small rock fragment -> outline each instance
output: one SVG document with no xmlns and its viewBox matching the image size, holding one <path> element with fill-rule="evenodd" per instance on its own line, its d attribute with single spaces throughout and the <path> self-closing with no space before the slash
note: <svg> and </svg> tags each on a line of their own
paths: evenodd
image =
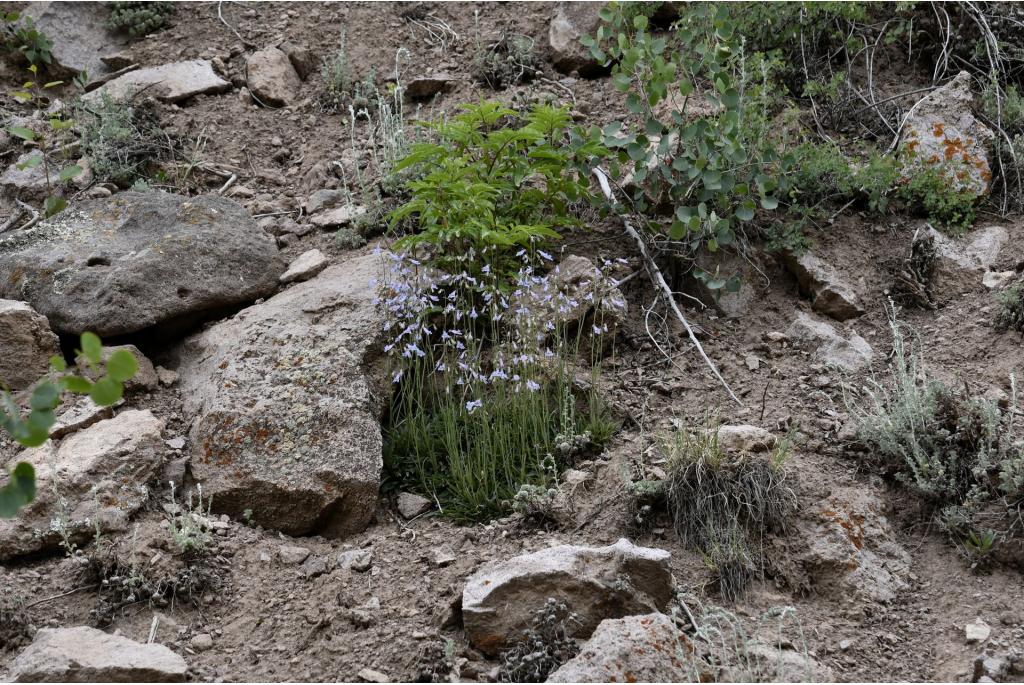
<svg viewBox="0 0 1024 685">
<path fill-rule="evenodd" d="M 302 563 L 310 556 L 311 552 L 308 548 L 291 545 L 282 545 L 278 550 L 278 556 L 282 563 L 290 565 L 297 565 Z"/>
<path fill-rule="evenodd" d="M 431 510 L 433 503 L 427 498 L 411 493 L 403 492 L 398 495 L 397 502 L 397 507 L 401 515 L 406 519 L 412 519 Z"/>
<path fill-rule="evenodd" d="M 281 275 L 279 280 L 283 284 L 305 281 L 317 275 L 329 265 L 329 259 L 318 249 L 312 249 L 302 254 L 291 263 L 285 273 Z"/>
<path fill-rule="evenodd" d="M 991 633 L 991 627 L 979 617 L 972 622 L 965 625 L 964 629 L 965 633 L 965 638 L 967 643 L 978 643 L 983 642 L 988 639 Z"/>
<path fill-rule="evenodd" d="M 212 648 L 214 644 L 212 635 L 205 633 L 201 633 L 194 636 L 190 641 L 190 646 L 198 652 L 204 652 Z"/>
<path fill-rule="evenodd" d="M 359 572 L 366 572 L 372 567 L 372 549 L 365 548 L 363 549 L 349 550 L 339 554 L 338 559 L 338 566 L 343 569 Z"/>
</svg>

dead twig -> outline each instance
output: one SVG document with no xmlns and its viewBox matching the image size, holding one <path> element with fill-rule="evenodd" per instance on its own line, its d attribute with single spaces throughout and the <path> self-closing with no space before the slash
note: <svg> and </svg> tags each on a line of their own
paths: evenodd
<svg viewBox="0 0 1024 685">
<path fill-rule="evenodd" d="M 688 321 L 683 314 L 675 300 L 672 290 L 665 280 L 661 271 L 650 255 L 645 240 L 632 226 L 627 219 L 623 219 L 623 224 L 627 233 L 635 242 L 642 256 L 652 281 L 661 292 L 669 307 L 686 330 L 689 337 L 706 364 L 734 401 L 742 407 L 742 403 L 722 376 L 714 363 L 706 353 Z M 593 172 L 597 178 L 605 195 L 609 201 L 614 201 L 607 177 L 600 169 L 595 168 Z"/>
</svg>

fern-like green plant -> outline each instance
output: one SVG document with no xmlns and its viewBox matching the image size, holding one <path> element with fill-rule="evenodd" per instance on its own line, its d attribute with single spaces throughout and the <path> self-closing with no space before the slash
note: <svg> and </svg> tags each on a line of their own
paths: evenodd
<svg viewBox="0 0 1024 685">
<path fill-rule="evenodd" d="M 497 102 L 482 102 L 464 107 L 462 113 L 446 121 L 425 124 L 435 140 L 414 145 L 408 155 L 396 165 L 396 173 L 413 167 L 423 173 L 406 184 L 412 198 L 389 214 L 392 227 L 408 222 L 414 226 L 414 232 L 399 240 L 398 250 L 427 247 L 433 264 L 454 274 L 464 270 L 478 274 L 485 265 L 482 255 L 488 255 L 488 268 L 515 271 L 521 263 L 511 263 L 516 252 L 523 249 L 533 250 L 560 238 L 560 231 L 580 224 L 571 211 L 572 204 L 592 200 L 588 180 L 589 164 L 607 154 L 603 146 L 572 131 L 568 109 L 539 104 L 524 115 Z"/>
</svg>

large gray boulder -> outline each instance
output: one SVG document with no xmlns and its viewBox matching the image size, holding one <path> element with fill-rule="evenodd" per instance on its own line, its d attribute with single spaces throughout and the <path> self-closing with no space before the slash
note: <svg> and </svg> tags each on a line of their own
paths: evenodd
<svg viewBox="0 0 1024 685">
<path fill-rule="evenodd" d="M 533 613 L 544 606 L 549 597 L 562 602 L 580 618 L 569 630 L 574 637 L 588 637 L 602 620 L 663 610 L 675 594 L 669 564 L 671 553 L 659 549 L 639 547 L 622 538 L 616 544 L 598 548 L 568 545 L 561 545 L 485 566 L 468 579 L 462 597 L 462 615 L 467 638 L 473 646 L 488 655 L 496 654 L 520 636 L 523 629 L 529 626 Z"/>
<path fill-rule="evenodd" d="M 139 643 L 119 635 L 112 635 L 91 627 L 79 626 L 68 628 L 43 628 L 37 632 L 31 645 L 15 658 L 11 668 L 11 679 L 15 682 L 184 682 L 188 666 L 183 658 L 162 645 Z"/>
<path fill-rule="evenodd" d="M 83 2 L 33 2 L 27 4 L 22 14 L 32 19 L 36 28 L 51 41 L 52 64 L 48 67 L 54 75 L 64 78 L 73 77 L 84 71 L 93 79 L 107 74 L 110 70 L 101 58 L 121 50 L 126 40 L 107 28 L 109 10 L 103 3 Z"/>
<path fill-rule="evenodd" d="M 383 407 L 382 378 L 371 368 L 384 326 L 370 281 L 382 277 L 382 258 L 369 254 L 329 268 L 313 279 L 294 286 L 259 305 L 255 305 L 187 340 L 179 350 L 182 394 L 187 415 L 193 418 L 191 472 L 213 499 L 214 511 L 240 517 L 249 509 L 254 522 L 295 536 L 316 532 L 339 538 L 365 529 L 375 510 L 382 466 L 382 440 L 379 422 Z"/>
<path fill-rule="evenodd" d="M 98 101 L 104 93 L 115 99 L 128 98 L 145 89 L 146 94 L 166 102 L 177 103 L 197 95 L 222 93 L 229 89 L 231 84 L 217 76 L 210 61 L 195 59 L 131 71 L 111 80 L 83 97 L 86 102 Z"/>
<path fill-rule="evenodd" d="M 0 389 L 21 390 L 29 387 L 49 370 L 49 357 L 60 354 L 59 340 L 50 329 L 47 319 L 35 311 L 25 302 L 0 299 Z"/>
<path fill-rule="evenodd" d="M 908 114 L 902 133 L 900 149 L 903 176 L 910 178 L 926 169 L 938 169 L 952 188 L 979 196 L 987 194 L 992 177 L 988 147 L 995 133 L 973 115 L 973 95 L 971 89 L 971 75 L 964 70 L 947 84 L 927 95 Z"/>
<path fill-rule="evenodd" d="M 128 518 L 148 500 L 148 485 L 162 464 L 166 451 L 162 435 L 164 422 L 148 411 L 130 410 L 94 424 L 63 439 L 59 444 L 51 441 L 38 448 L 24 450 L 0 471 L 6 473 L 17 461 L 26 461 L 35 466 L 38 496 L 13 519 L 0 519 L 0 560 L 59 547 L 65 535 L 70 542 L 80 542 L 94 535 L 98 529 L 102 532 L 126 530 Z"/>
<path fill-rule="evenodd" d="M 88 330 L 103 336 L 123 335 L 159 326 L 166 330 L 186 326 L 274 292 L 284 267 L 273 240 L 255 224 L 245 209 L 231 200 L 215 196 L 186 197 L 159 192 L 127 192 L 108 198 L 85 201 L 30 229 L 0 236 L 0 296 L 26 301 L 47 317 L 56 332 L 73 335 Z"/>
</svg>

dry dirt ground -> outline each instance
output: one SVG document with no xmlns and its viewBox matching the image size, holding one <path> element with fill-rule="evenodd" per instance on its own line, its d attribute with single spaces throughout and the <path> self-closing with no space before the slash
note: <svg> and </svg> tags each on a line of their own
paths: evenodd
<svg viewBox="0 0 1024 685">
<path fill-rule="evenodd" d="M 451 609 L 467 578 L 480 564 L 564 542 L 604 545 L 622 536 L 671 551 L 678 584 L 749 618 L 774 605 L 796 607 L 808 651 L 845 681 L 970 681 L 979 647 L 965 643 L 963 625 L 981 616 L 993 629 L 993 649 L 1024 648 L 1024 585 L 1019 570 L 1000 568 L 977 575 L 899 486 L 871 473 L 836 437 L 846 418 L 841 381 L 859 384 L 870 372 L 845 379 L 813 366 L 804 353 L 767 341 L 766 333 L 785 330 L 797 310 L 811 310 L 787 270 L 766 256 L 754 306 L 742 318 L 728 319 L 689 308 L 708 352 L 744 401 L 742 409 L 730 401 L 674 327 L 671 366 L 645 338 L 644 311 L 654 292 L 642 272 L 625 285 L 631 317 L 602 383 L 624 424 L 606 453 L 580 466 L 594 477 L 576 493 L 576 523 L 550 532 L 505 522 L 463 527 L 433 516 L 404 522 L 384 496 L 374 522 L 365 532 L 340 542 L 316 537 L 295 540 L 233 520 L 218 534 L 215 559 L 221 583 L 197 599 L 159 607 L 140 601 L 105 611 L 95 587 L 80 588 L 78 562 L 57 555 L 0 564 L 0 589 L 27 598 L 25 634 L 0 635 L 0 673 L 9 665 L 33 627 L 97 624 L 144 642 L 158 614 L 156 639 L 185 656 L 195 680 L 258 681 L 352 680 L 367 667 L 404 681 L 428 676 L 486 680 L 494 667 L 466 645 Z M 682 547 L 668 526 L 639 532 L 632 527 L 622 474 L 642 467 L 647 449 L 673 418 L 699 418 L 710 408 L 725 422 L 753 423 L 774 430 L 796 425 L 797 443 L 791 469 L 803 508 L 842 488 L 856 488 L 885 501 L 898 543 L 910 553 L 910 586 L 889 602 L 870 601 L 842 591 L 796 592 L 780 578 L 760 582 L 736 605 L 715 598 L 700 556 Z M 247 42 L 259 47 L 285 37 L 308 45 L 315 55 L 329 56 L 344 25 L 352 63 L 385 76 L 393 69 L 396 50 L 406 48 L 412 57 L 401 69 L 410 77 L 441 69 L 459 76 L 458 86 L 429 106 L 438 112 L 494 93 L 474 84 L 469 76 L 474 44 L 507 27 L 546 46 L 551 6 L 545 3 L 431 4 L 430 10 L 458 33 L 458 41 L 444 49 L 401 15 L 407 6 L 384 3 L 223 3 L 225 18 Z M 178 136 L 207 138 L 203 159 L 241 170 L 238 184 L 273 196 L 271 211 L 291 209 L 317 185 L 314 164 L 339 158 L 349 146 L 347 124 L 340 115 L 320 113 L 314 102 L 323 85 L 319 74 L 302 84 L 306 105 L 271 110 L 242 103 L 237 90 L 160 108 L 161 125 Z M 941 284 L 936 311 L 908 310 L 903 318 L 919 332 L 931 368 L 983 392 L 988 386 L 1007 387 L 1008 374 L 1024 368 L 1020 335 L 995 332 L 990 323 L 994 299 L 979 278 Z M 875 371 L 884 368 L 889 342 L 885 291 L 891 280 L 885 264 L 895 250 L 903 250 L 917 224 L 909 220 L 875 224 L 854 214 L 814 236 L 816 251 L 863 291 L 866 315 L 848 324 L 875 347 Z M 242 73 L 246 47 L 217 17 L 218 3 L 180 4 L 172 27 L 137 43 L 131 49 L 143 66 L 196 57 L 221 57 L 234 75 Z M 284 543 L 299 544 L 328 559 L 350 548 L 372 548 L 372 567 L 367 573 L 337 569 L 310 579 L 278 560 L 277 549 Z M 623 110 L 609 81 L 568 79 L 546 67 L 549 76 L 574 92 L 577 110 L 599 124 Z M 612 220 L 566 240 L 566 251 L 628 260 L 632 271 L 642 268 L 617 224 Z M 176 389 L 172 388 L 129 399 L 168 420 L 166 439 L 186 434 Z M 1024 221 L 980 217 L 979 225 L 1003 223 L 1011 235 L 996 267 L 1012 270 L 1024 261 Z M 286 258 L 318 246 L 340 262 L 349 254 L 327 235 L 312 233 L 286 248 Z M 162 492 L 139 518 L 138 555 L 150 555 L 145 530 L 160 526 Z M 172 341 L 146 340 L 139 344 L 158 363 Z M 212 648 L 194 649 L 191 637 L 205 632 L 213 637 Z M 797 535 L 769 551 L 778 556 L 802 543 Z M 756 371 L 746 365 L 749 354 L 761 359 Z M 4 85 L 14 85 L 18 74 L 8 70 Z M 535 85 L 564 97 L 561 87 Z"/>
</svg>

